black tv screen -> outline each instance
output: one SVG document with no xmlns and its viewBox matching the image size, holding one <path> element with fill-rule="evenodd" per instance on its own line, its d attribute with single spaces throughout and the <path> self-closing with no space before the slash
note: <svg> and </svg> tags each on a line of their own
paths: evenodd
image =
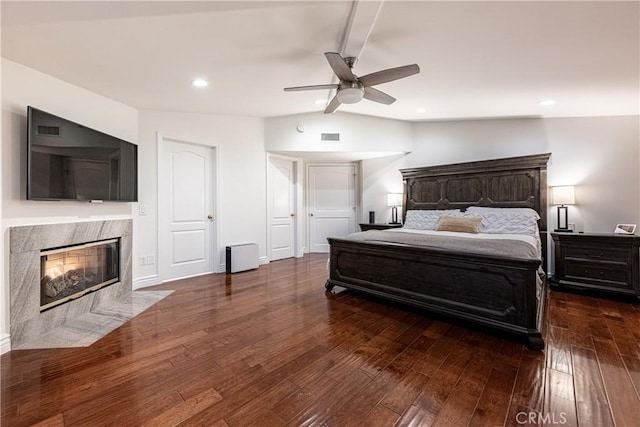
<svg viewBox="0 0 640 427">
<path fill-rule="evenodd" d="M 33 200 L 123 201 L 128 202 L 137 201 L 137 145 L 133 144 L 32 107 L 28 107 L 27 132 L 28 158 L 27 198 Z"/>
</svg>

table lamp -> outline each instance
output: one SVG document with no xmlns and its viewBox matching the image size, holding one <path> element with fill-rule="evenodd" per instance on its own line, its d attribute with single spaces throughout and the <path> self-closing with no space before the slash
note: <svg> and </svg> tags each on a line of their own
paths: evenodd
<svg viewBox="0 0 640 427">
<path fill-rule="evenodd" d="M 402 193 L 387 193 L 387 205 L 392 207 L 392 220 L 389 224 L 399 224 L 398 217 L 398 213 L 397 208 L 402 205 Z"/>
<path fill-rule="evenodd" d="M 569 185 L 567 186 L 558 186 L 552 187 L 552 202 L 554 205 L 558 205 L 557 210 L 557 228 L 553 231 L 558 232 L 573 232 L 568 226 L 568 209 L 566 205 L 571 205 L 575 204 L 575 197 L 574 186 Z"/>
</svg>

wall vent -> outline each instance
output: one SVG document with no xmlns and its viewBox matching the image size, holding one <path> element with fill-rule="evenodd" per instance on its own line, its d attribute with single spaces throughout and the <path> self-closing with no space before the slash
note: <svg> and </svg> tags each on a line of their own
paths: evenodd
<svg viewBox="0 0 640 427">
<path fill-rule="evenodd" d="M 36 133 L 37 135 L 50 136 L 60 136 L 60 127 L 56 126 L 48 126 L 39 125 L 38 124 Z"/>
<path fill-rule="evenodd" d="M 340 142 L 340 134 L 338 133 L 321 133 L 321 142 Z"/>
</svg>

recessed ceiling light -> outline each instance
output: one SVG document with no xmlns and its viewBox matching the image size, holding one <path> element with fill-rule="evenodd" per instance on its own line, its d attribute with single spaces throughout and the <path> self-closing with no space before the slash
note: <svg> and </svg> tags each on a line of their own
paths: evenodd
<svg viewBox="0 0 640 427">
<path fill-rule="evenodd" d="M 554 100 L 550 99 L 545 99 L 547 100 L 543 100 L 539 101 L 539 105 L 542 106 L 551 106 L 555 104 L 556 103 Z"/>
<path fill-rule="evenodd" d="M 208 82 L 207 80 L 201 79 L 196 79 L 192 81 L 193 86 L 198 87 L 207 87 L 209 83 Z"/>
<path fill-rule="evenodd" d="M 426 109 L 424 108 L 419 108 L 415 111 L 418 113 L 425 113 L 426 111 Z"/>
</svg>

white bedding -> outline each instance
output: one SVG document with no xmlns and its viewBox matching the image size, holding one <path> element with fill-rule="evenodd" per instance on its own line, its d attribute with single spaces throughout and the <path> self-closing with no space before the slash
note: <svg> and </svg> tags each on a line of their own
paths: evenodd
<svg viewBox="0 0 640 427">
<path fill-rule="evenodd" d="M 516 240 L 528 243 L 535 248 L 539 256 L 541 257 L 541 242 L 538 236 L 519 234 L 492 234 L 480 233 L 476 234 L 444 231 L 398 228 L 393 229 L 389 229 L 389 232 L 408 233 L 428 235 L 449 236 L 473 239 L 503 239 Z"/>
</svg>

